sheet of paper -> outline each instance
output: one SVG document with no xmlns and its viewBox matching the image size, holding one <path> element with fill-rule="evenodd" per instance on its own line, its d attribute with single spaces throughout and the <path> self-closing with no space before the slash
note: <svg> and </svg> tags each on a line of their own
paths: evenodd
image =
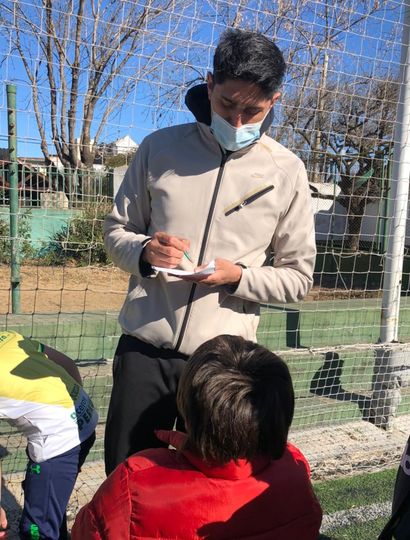
<svg viewBox="0 0 410 540">
<path fill-rule="evenodd" d="M 194 272 L 182 270 L 175 268 L 165 268 L 154 266 L 153 267 L 156 271 L 165 273 L 176 276 L 202 276 L 209 275 L 215 272 L 215 262 L 213 259 L 206 267 L 201 270 L 195 271 Z"/>
</svg>

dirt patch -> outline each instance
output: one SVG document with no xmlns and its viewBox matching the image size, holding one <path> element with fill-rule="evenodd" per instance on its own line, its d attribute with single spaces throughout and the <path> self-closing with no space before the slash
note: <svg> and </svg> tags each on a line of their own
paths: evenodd
<svg viewBox="0 0 410 540">
<path fill-rule="evenodd" d="M 376 290 L 371 290 L 351 289 L 349 290 L 328 288 L 324 287 L 314 286 L 307 296 L 306 295 L 305 301 L 310 301 L 344 299 L 360 299 L 377 298 L 381 298 L 383 294 L 383 291 L 378 289 Z"/>
<path fill-rule="evenodd" d="M 21 313 L 41 313 L 109 311 L 115 311 L 121 308 L 128 286 L 128 274 L 113 266 L 101 267 L 90 267 L 50 266 L 24 265 L 21 269 Z M 332 289 L 315 286 L 304 300 L 309 301 L 361 298 L 373 298 L 380 297 L 382 293 L 378 290 L 373 291 Z M 0 314 L 11 313 L 10 272 L 10 266 L 0 265 Z"/>
<path fill-rule="evenodd" d="M 119 310 L 124 300 L 128 283 L 128 274 L 117 268 L 111 267 L 48 267 L 32 265 L 23 265 L 21 269 L 21 313 L 42 313 L 106 311 L 114 311 Z M 10 266 L 0 265 L 0 314 L 11 313 Z"/>
</svg>

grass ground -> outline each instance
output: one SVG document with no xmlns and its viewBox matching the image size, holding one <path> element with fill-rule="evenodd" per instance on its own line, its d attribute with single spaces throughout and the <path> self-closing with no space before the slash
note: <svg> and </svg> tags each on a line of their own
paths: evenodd
<svg viewBox="0 0 410 540">
<path fill-rule="evenodd" d="M 314 483 L 314 488 L 325 515 L 322 527 L 322 534 L 319 540 L 376 540 L 388 519 L 393 492 L 397 468 L 372 473 Z"/>
<path fill-rule="evenodd" d="M 386 522 L 386 518 L 380 518 L 361 524 L 356 524 L 352 526 L 335 528 L 330 534 L 332 535 L 321 535 L 318 540 L 377 540 L 378 536 L 383 529 Z"/>
</svg>

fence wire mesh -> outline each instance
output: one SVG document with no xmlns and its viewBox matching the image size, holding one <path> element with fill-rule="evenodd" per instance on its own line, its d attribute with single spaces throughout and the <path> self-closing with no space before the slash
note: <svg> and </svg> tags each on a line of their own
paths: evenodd
<svg viewBox="0 0 410 540">
<path fill-rule="evenodd" d="M 111 362 L 120 332 L 117 317 L 127 289 L 128 276 L 110 263 L 103 248 L 102 223 L 129 163 L 143 138 L 157 128 L 193 120 L 183 103 L 186 90 L 205 80 L 219 36 L 229 26 L 261 31 L 278 42 L 288 64 L 288 72 L 271 130 L 273 137 L 300 156 L 307 167 L 315 218 L 318 252 L 313 290 L 302 304 L 263 306 L 258 341 L 283 355 L 290 365 L 296 389 L 296 412 L 291 436 L 312 461 L 312 473 L 318 477 L 395 466 L 408 434 L 410 407 L 408 348 L 410 336 L 409 272 L 410 226 L 407 222 L 400 311 L 399 343 L 385 348 L 378 345 L 387 247 L 391 238 L 392 176 L 395 122 L 401 69 L 401 48 L 405 3 L 393 0 L 152 0 L 108 2 L 104 0 L 7 0 L 0 2 L 0 78 L 17 86 L 17 138 L 19 209 L 18 233 L 21 259 L 21 313 L 12 313 L 10 282 L 9 174 L 8 125 L 6 83 L 0 89 L 0 212 L 0 320 L 2 329 L 13 329 L 62 350 L 78 361 L 86 386 L 100 413 L 97 441 L 73 495 L 73 516 L 78 505 L 88 500 L 103 477 L 101 464 L 103 432 L 111 385 Z M 1 424 L 0 444 L 11 452 L 2 462 L 8 480 L 10 505 L 21 502 L 17 473 L 25 468 L 25 444 L 19 434 Z M 376 398 L 390 390 L 392 419 L 387 422 Z M 386 353 L 396 358 L 388 372 L 382 370 L 380 359 Z"/>
</svg>

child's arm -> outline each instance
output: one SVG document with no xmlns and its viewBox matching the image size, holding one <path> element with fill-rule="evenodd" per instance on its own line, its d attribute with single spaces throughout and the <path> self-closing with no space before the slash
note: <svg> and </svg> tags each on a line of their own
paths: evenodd
<svg viewBox="0 0 410 540">
<path fill-rule="evenodd" d="M 71 531 L 71 536 L 72 540 L 113 540 L 130 538 L 129 534 L 132 506 L 129 482 L 130 469 L 126 463 L 122 463 L 117 467 L 101 485 L 93 496 L 92 500 L 83 507 L 77 515 Z"/>
<path fill-rule="evenodd" d="M 72 378 L 82 386 L 82 379 L 79 371 L 73 360 L 63 353 L 52 348 L 46 345 L 43 345 L 44 349 L 44 352 L 50 360 L 52 360 L 66 370 Z"/>
<path fill-rule="evenodd" d="M 102 522 L 96 520 L 92 510 L 85 506 L 80 511 L 76 518 L 74 525 L 71 531 L 71 540 L 103 540 L 102 530 L 100 530 L 103 526 Z M 106 539 L 111 539 L 112 537 L 108 535 L 106 531 L 105 536 Z"/>
<path fill-rule="evenodd" d="M 3 508 L 0 505 L 0 539 L 2 539 L 6 540 L 7 538 L 7 532 L 4 530 L 6 529 L 8 524 L 6 514 Z"/>
</svg>

